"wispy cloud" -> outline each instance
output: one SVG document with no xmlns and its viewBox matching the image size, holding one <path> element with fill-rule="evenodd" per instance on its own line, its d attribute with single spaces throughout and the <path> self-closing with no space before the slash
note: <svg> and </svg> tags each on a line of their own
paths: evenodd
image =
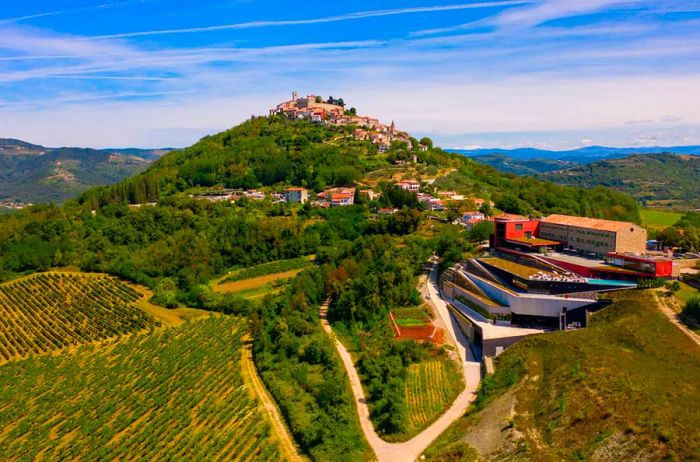
<svg viewBox="0 0 700 462">
<path fill-rule="evenodd" d="M 503 0 L 499 1 L 446 5 L 364 11 L 332 16 L 306 19 L 290 20 L 265 20 L 187 28 L 167 29 L 111 34 L 92 37 L 90 39 L 105 39 L 177 34 L 208 32 L 239 29 L 320 24 L 389 16 L 410 14 L 475 9 L 493 8 L 529 4 L 536 0 Z"/>
<path fill-rule="evenodd" d="M 529 5 L 508 9 L 490 17 L 461 24 L 454 26 L 421 30 L 412 34 L 418 36 L 439 34 L 490 26 L 500 30 L 525 29 L 558 19 L 592 13 L 608 7 L 615 6 L 626 3 L 630 0 L 544 0 L 539 2 L 533 2 Z"/>
<path fill-rule="evenodd" d="M 163 1 L 161 0 L 125 0 L 123 1 L 111 2 L 88 6 L 63 9 L 41 12 L 20 16 L 8 18 L 0 18 L 0 23 L 17 22 L 40 18 L 54 16 L 82 13 L 92 11 L 109 9 L 112 8 L 123 7 L 155 1 Z"/>
</svg>

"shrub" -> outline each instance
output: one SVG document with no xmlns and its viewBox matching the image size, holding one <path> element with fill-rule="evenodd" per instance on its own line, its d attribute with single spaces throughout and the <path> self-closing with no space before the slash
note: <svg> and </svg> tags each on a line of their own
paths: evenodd
<svg viewBox="0 0 700 462">
<path fill-rule="evenodd" d="M 700 296 L 695 296 L 690 298 L 683 310 L 682 314 L 684 317 L 693 319 L 696 322 L 700 322 Z"/>
</svg>

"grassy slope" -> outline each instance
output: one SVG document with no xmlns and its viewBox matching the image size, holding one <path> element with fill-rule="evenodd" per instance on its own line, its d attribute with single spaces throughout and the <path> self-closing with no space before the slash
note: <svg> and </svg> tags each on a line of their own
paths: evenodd
<svg viewBox="0 0 700 462">
<path fill-rule="evenodd" d="M 640 208 L 640 214 L 643 226 L 652 229 L 660 230 L 673 225 L 679 221 L 682 215 L 681 213 L 664 211 L 645 208 Z"/>
<path fill-rule="evenodd" d="M 505 414 L 482 425 L 491 425 L 501 434 L 500 455 L 513 460 L 631 460 L 638 455 L 641 460 L 692 459 L 700 458 L 700 408 L 696 405 L 700 389 L 700 351 L 649 302 L 648 293 L 636 291 L 616 294 L 614 305 L 594 315 L 592 327 L 578 331 L 531 337 L 510 348 L 497 359 L 497 373 L 483 384 L 476 407 L 483 412 L 469 414 L 439 439 L 428 451 L 429 460 L 459 460 L 454 454 L 472 451 L 463 445 L 462 438 L 477 430 L 476 423 L 486 415 L 491 406 L 502 405 L 502 398 L 507 391 L 514 396 L 514 417 Z"/>
</svg>

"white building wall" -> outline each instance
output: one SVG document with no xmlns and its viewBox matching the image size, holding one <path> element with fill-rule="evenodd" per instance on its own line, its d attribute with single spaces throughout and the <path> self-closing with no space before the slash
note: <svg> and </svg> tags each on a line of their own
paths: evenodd
<svg viewBox="0 0 700 462">
<path fill-rule="evenodd" d="M 508 306 L 513 314 L 535 316 L 558 317 L 565 306 L 569 311 L 587 305 L 593 304 L 594 300 L 535 294 L 518 294 L 510 292 L 477 276 L 465 272 L 472 282 L 490 297 Z"/>
</svg>

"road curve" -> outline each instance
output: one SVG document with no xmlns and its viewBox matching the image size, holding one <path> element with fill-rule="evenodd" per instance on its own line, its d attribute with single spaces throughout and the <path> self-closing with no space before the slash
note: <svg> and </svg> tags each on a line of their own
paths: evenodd
<svg viewBox="0 0 700 462">
<path fill-rule="evenodd" d="M 334 335 L 330 324 L 327 319 L 328 303 L 322 305 L 320 311 L 320 319 L 324 330 L 334 339 L 336 346 L 349 378 L 363 432 L 368 442 L 374 451 L 379 462 L 412 462 L 418 459 L 426 448 L 456 420 L 463 416 L 471 402 L 475 399 L 476 393 L 481 377 L 481 370 L 480 363 L 475 361 L 463 335 L 450 316 L 445 303 L 440 296 L 436 286 L 437 270 L 434 267 L 428 284 L 430 296 L 439 313 L 448 329 L 449 333 L 456 342 L 460 359 L 462 363 L 465 381 L 465 388 L 458 396 L 448 410 L 444 413 L 432 424 L 422 432 L 406 442 L 396 443 L 390 443 L 382 440 L 376 432 L 370 417 L 369 409 L 359 377 L 351 356 L 345 347 Z"/>
</svg>

